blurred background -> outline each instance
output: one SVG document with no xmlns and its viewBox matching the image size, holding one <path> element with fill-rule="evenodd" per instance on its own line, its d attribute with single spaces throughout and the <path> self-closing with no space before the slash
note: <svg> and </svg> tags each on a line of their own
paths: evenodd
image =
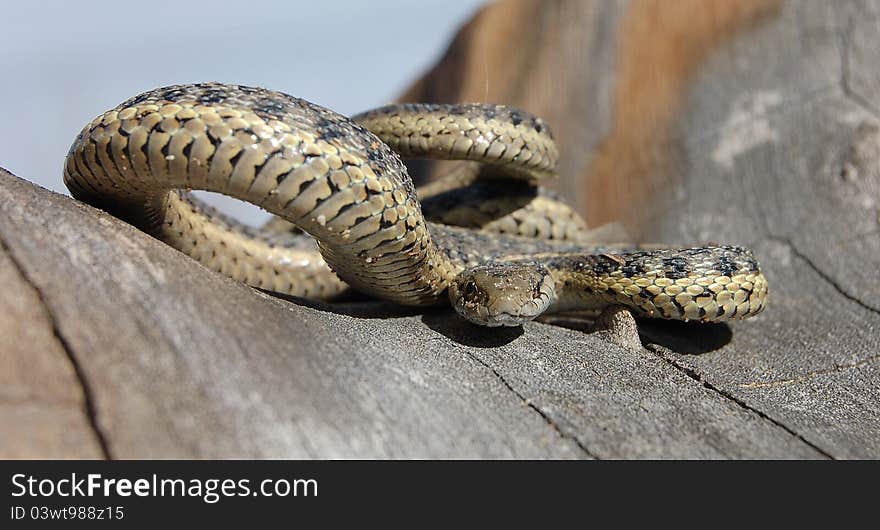
<svg viewBox="0 0 880 530">
<path fill-rule="evenodd" d="M 3 44 L 0 48 L 0 69 L 7 81 L 0 83 L 5 122 L 0 129 L 0 165 L 19 176 L 58 192 L 68 193 L 61 180 L 62 162 L 73 139 L 83 126 L 96 115 L 141 92 L 158 86 L 201 81 L 217 81 L 262 86 L 298 96 L 348 115 L 391 102 L 440 57 L 457 29 L 485 2 L 481 0 L 435 0 L 250 1 L 209 0 L 187 1 L 154 0 L 146 4 L 112 1 L 71 2 L 63 0 L 8 2 L 3 5 Z M 202 194 L 211 202 L 247 222 L 258 223 L 269 215 L 249 205 L 217 195 Z"/>
</svg>

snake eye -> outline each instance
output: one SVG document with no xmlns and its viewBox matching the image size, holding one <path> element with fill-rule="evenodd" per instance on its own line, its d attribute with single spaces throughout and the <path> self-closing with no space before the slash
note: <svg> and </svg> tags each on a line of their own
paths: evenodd
<svg viewBox="0 0 880 530">
<path fill-rule="evenodd" d="M 471 297 L 477 294 L 478 290 L 475 282 L 469 280 L 464 287 L 464 295 Z"/>
</svg>

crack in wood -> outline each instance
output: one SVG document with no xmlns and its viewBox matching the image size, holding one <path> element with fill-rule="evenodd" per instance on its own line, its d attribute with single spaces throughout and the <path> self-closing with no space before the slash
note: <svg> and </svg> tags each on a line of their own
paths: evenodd
<svg viewBox="0 0 880 530">
<path fill-rule="evenodd" d="M 594 453 L 575 436 L 567 433 L 544 411 L 533 402 L 515 389 L 499 371 L 467 349 L 461 347 L 453 341 L 456 348 L 462 351 L 470 358 L 479 364 L 491 371 L 497 380 L 527 406 L 539 415 L 557 434 L 561 438 L 572 442 L 591 459 L 598 460 L 602 459 Z"/>
<path fill-rule="evenodd" d="M 729 392 L 713 384 L 706 379 L 696 370 L 678 363 L 672 358 L 665 354 L 661 348 L 654 344 L 649 344 L 645 347 L 665 362 L 686 375 L 706 388 L 716 393 L 727 400 L 731 401 L 740 407 L 748 411 L 757 415 L 761 418 L 782 429 L 808 446 L 827 459 L 836 460 L 834 456 L 808 440 L 802 435 L 780 421 L 775 419 L 762 411 L 751 406 L 741 399 L 733 395 Z"/>
<path fill-rule="evenodd" d="M 847 299 L 855 303 L 861 307 L 875 314 L 880 314 L 880 309 L 870 305 L 848 292 L 842 287 L 827 273 L 820 268 L 806 255 L 799 250 L 790 239 L 777 236 L 770 236 L 766 239 L 786 245 L 796 257 L 802 261 L 819 276 L 841 295 Z"/>
<path fill-rule="evenodd" d="M 83 410 L 88 424 L 98 444 L 102 456 L 109 461 L 113 459 L 107 438 L 99 426 L 93 393 L 83 370 L 71 346 L 60 331 L 56 317 L 46 300 L 41 290 L 27 273 L 25 269 L 15 256 L 11 248 L 0 234 L 0 251 L 4 251 L 9 257 L 10 261 L 23 279 L 33 290 L 50 321 L 52 333 L 62 348 L 73 369 L 76 378 L 80 386 L 83 396 Z"/>
<path fill-rule="evenodd" d="M 745 389 L 768 388 L 772 388 L 786 386 L 806 381 L 818 376 L 835 373 L 839 373 L 864 366 L 876 360 L 880 359 L 880 355 L 875 355 L 854 363 L 843 365 L 836 365 L 830 368 L 814 371 L 788 379 L 760 382 L 741 383 L 738 386 Z"/>
<path fill-rule="evenodd" d="M 848 36 L 854 32 L 855 28 L 855 22 L 851 16 L 847 20 L 846 27 L 839 32 L 839 49 L 841 65 L 841 76 L 840 83 L 844 97 L 845 97 L 870 114 L 876 117 L 880 118 L 880 111 L 870 101 L 855 90 L 850 83 L 850 75 L 851 77 L 849 52 L 850 42 Z"/>
</svg>

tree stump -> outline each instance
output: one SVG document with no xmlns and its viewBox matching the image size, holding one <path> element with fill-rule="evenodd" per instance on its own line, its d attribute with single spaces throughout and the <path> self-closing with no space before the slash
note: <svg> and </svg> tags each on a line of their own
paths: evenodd
<svg viewBox="0 0 880 530">
<path fill-rule="evenodd" d="M 713 325 L 640 321 L 636 330 L 623 314 L 612 314 L 593 328 L 565 316 L 515 329 L 483 329 L 465 323 L 448 310 L 416 311 L 372 301 L 331 305 L 282 300 L 226 279 L 109 215 L 0 171 L 0 382 L 0 456 L 8 458 L 640 458 L 880 458 L 880 373 L 880 98 L 880 7 L 862 2 L 685 1 L 500 2 L 487 7 L 460 31 L 444 58 L 403 97 L 410 100 L 513 103 L 548 119 L 562 148 L 560 189 L 573 198 L 593 226 L 619 220 L 637 240 L 692 244 L 719 241 L 753 247 L 771 284 L 766 312 L 751 321 Z"/>
</svg>

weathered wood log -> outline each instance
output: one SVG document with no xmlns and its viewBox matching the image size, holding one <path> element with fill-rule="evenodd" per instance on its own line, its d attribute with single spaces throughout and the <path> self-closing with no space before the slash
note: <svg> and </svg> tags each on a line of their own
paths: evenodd
<svg viewBox="0 0 880 530">
<path fill-rule="evenodd" d="M 697 243 L 713 240 L 747 244 L 755 249 L 770 281 L 771 299 L 766 313 L 751 321 L 719 326 L 638 322 L 639 341 L 626 314 L 609 314 L 593 329 L 566 317 L 509 330 L 476 328 L 447 311 L 416 312 L 373 301 L 332 305 L 285 301 L 232 282 L 107 214 L 0 172 L 0 457 L 278 457 L 821 458 L 880 457 L 880 332 L 880 217 L 880 74 L 876 74 L 880 9 L 859 2 L 633 2 L 500 2 L 484 9 L 456 38 L 446 56 L 406 97 L 425 100 L 483 100 L 517 104 L 548 118 L 563 148 L 561 187 L 578 200 L 593 224 L 619 219 L 642 240 Z"/>
<path fill-rule="evenodd" d="M 768 313 L 750 326 L 737 327 L 731 344 L 705 355 L 665 355 L 670 362 L 725 395 L 766 415 L 833 456 L 879 456 L 878 329 L 880 282 L 880 75 L 875 68 L 880 48 L 880 7 L 876 2 L 680 1 L 635 0 L 628 2 L 499 2 L 484 10 L 459 33 L 442 61 L 403 97 L 447 101 L 486 100 L 514 104 L 546 117 L 553 125 L 564 156 L 559 184 L 567 197 L 575 197 L 592 225 L 618 220 L 641 241 L 684 242 L 729 241 L 754 247 L 763 261 L 772 287 Z"/>
</svg>

